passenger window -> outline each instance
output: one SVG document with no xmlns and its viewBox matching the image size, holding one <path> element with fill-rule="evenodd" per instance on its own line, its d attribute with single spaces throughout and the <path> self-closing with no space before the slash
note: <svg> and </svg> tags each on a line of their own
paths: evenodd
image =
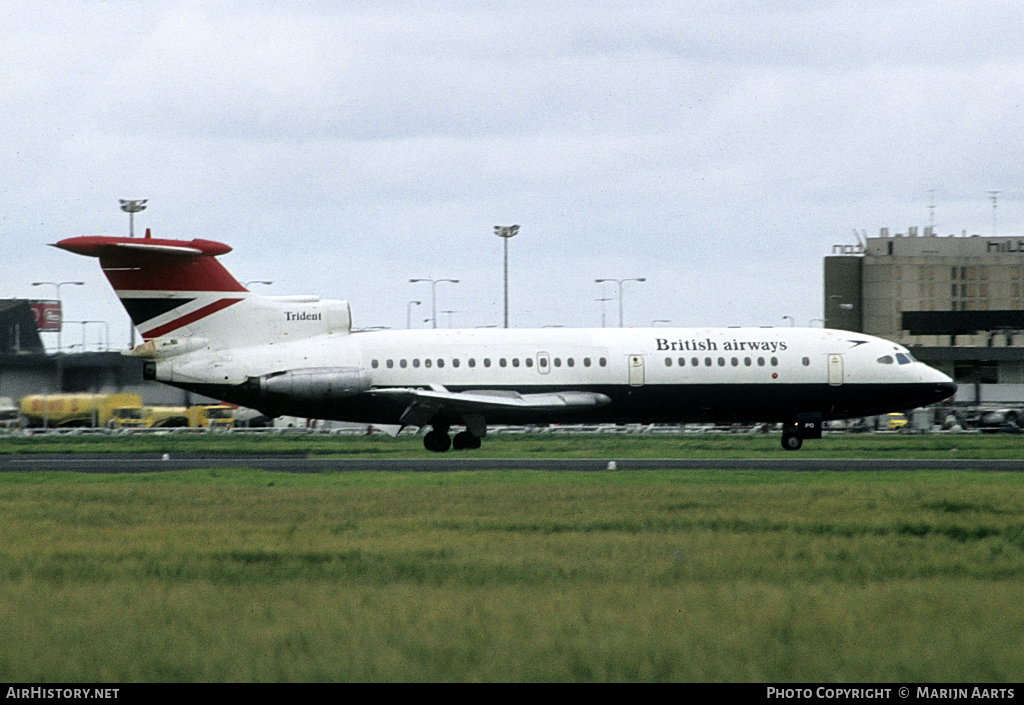
<svg viewBox="0 0 1024 705">
<path fill-rule="evenodd" d="M 678 360 L 678 363 L 680 367 L 684 367 L 686 364 L 685 358 L 680 357 Z"/>
<path fill-rule="evenodd" d="M 802 363 L 805 367 L 810 365 L 810 360 L 808 357 L 804 357 L 803 359 L 802 357 Z"/>
<path fill-rule="evenodd" d="M 561 359 L 557 357 L 555 357 L 553 361 L 554 366 L 557 367 L 561 367 Z"/>
<path fill-rule="evenodd" d="M 758 357 L 757 362 L 758 366 L 763 367 L 765 364 L 765 359 L 762 357 Z"/>
<path fill-rule="evenodd" d="M 438 359 L 437 361 L 437 365 L 439 368 L 443 368 L 445 365 L 445 363 L 443 359 Z"/>
<path fill-rule="evenodd" d="M 692 366 L 697 367 L 699 366 L 699 359 L 695 357 L 691 359 L 691 362 Z"/>
<path fill-rule="evenodd" d="M 501 358 L 500 357 L 499 362 L 500 367 L 504 368 L 507 367 L 507 361 L 505 358 Z"/>
<path fill-rule="evenodd" d="M 403 359 L 401 360 L 400 361 L 400 367 L 404 369 L 405 368 L 407 368 L 407 360 Z"/>
<path fill-rule="evenodd" d="M 667 367 L 671 367 L 672 365 L 672 359 L 670 358 L 665 358 L 665 366 Z"/>
<path fill-rule="evenodd" d="M 388 359 L 386 363 L 387 368 L 389 369 L 393 369 L 394 365 L 394 361 L 392 359 Z"/>
<path fill-rule="evenodd" d="M 591 365 L 591 360 L 588 356 L 586 359 L 585 357 L 583 363 L 585 367 L 590 367 Z"/>
<path fill-rule="evenodd" d="M 745 366 L 749 367 L 752 366 L 752 360 L 750 357 L 746 357 L 745 356 L 744 361 Z"/>
<path fill-rule="evenodd" d="M 376 370 L 379 366 L 379 362 L 377 359 L 373 359 L 371 363 L 371 367 Z"/>
<path fill-rule="evenodd" d="M 413 367 L 415 368 L 419 368 L 420 366 L 420 360 L 418 359 L 414 359 L 413 362 Z"/>
<path fill-rule="evenodd" d="M 455 357 L 452 361 L 453 366 L 457 368 L 458 367 L 460 366 L 460 359 Z"/>
<path fill-rule="evenodd" d="M 485 367 L 489 368 L 491 365 L 491 361 L 489 358 L 485 358 L 484 361 L 484 367 Z"/>
<path fill-rule="evenodd" d="M 568 358 L 567 361 L 567 366 L 571 368 L 572 367 L 574 367 L 574 359 L 572 358 Z"/>
<path fill-rule="evenodd" d="M 468 366 L 472 368 L 476 367 L 476 362 L 474 358 L 469 358 L 468 361 Z"/>
<path fill-rule="evenodd" d="M 770 359 L 771 366 L 778 366 L 778 360 L 775 356 Z"/>
<path fill-rule="evenodd" d="M 516 368 L 520 367 L 520 362 L 519 358 L 513 358 L 512 361 L 512 366 Z"/>
<path fill-rule="evenodd" d="M 718 364 L 720 367 L 724 367 L 726 363 L 724 358 L 720 357 L 719 359 L 718 357 Z"/>
<path fill-rule="evenodd" d="M 531 368 L 533 365 L 533 359 L 531 358 L 527 358 L 524 360 L 526 368 Z"/>
<path fill-rule="evenodd" d="M 707 357 L 706 359 L 705 357 L 705 366 L 709 367 L 713 366 L 713 362 L 711 358 Z"/>
<path fill-rule="evenodd" d="M 607 362 L 606 358 L 602 357 L 600 358 L 599 359 L 599 364 L 602 368 L 607 366 Z"/>
<path fill-rule="evenodd" d="M 425 358 L 424 364 L 426 368 L 430 368 L 432 366 L 432 362 L 430 358 L 426 359 Z"/>
<path fill-rule="evenodd" d="M 731 357 L 731 365 L 734 367 L 738 366 L 739 364 L 738 358 L 733 357 L 732 359 Z"/>
</svg>

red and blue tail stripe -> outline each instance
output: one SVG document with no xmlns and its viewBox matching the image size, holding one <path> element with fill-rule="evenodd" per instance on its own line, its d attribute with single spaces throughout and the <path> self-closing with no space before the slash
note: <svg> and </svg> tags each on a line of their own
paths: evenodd
<svg viewBox="0 0 1024 705">
<path fill-rule="evenodd" d="M 98 236 L 69 238 L 56 243 L 56 247 L 82 255 L 98 257 L 102 268 L 133 322 L 146 340 L 161 337 L 197 322 L 245 299 L 247 291 L 215 258 L 232 250 L 223 243 L 199 239 L 188 241 L 149 238 L 147 231 L 147 238 L 125 238 Z"/>
</svg>

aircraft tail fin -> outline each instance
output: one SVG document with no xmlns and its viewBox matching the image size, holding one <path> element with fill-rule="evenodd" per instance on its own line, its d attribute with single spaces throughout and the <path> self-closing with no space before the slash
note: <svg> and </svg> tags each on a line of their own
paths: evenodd
<svg viewBox="0 0 1024 705">
<path fill-rule="evenodd" d="M 321 301 L 315 297 L 297 297 L 278 299 L 253 295 L 215 258 L 231 251 L 231 247 L 222 243 L 199 239 L 189 241 L 152 238 L 148 229 L 145 238 L 94 236 L 74 237 L 55 243 L 56 247 L 81 255 L 97 257 L 105 274 L 143 338 L 146 342 L 201 338 L 215 348 L 269 342 L 287 337 L 294 339 L 330 332 L 349 332 L 352 326 L 347 301 Z M 162 345 L 167 350 L 181 347 Z"/>
</svg>

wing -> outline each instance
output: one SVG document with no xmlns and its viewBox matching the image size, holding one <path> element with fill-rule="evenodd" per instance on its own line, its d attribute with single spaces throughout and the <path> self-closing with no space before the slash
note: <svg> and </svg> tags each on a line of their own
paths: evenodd
<svg viewBox="0 0 1024 705">
<path fill-rule="evenodd" d="M 406 400 L 409 404 L 399 419 L 402 425 L 420 426 L 428 424 L 437 416 L 462 418 L 476 435 L 484 424 L 484 417 L 489 413 L 515 411 L 552 411 L 595 408 L 609 404 L 611 399 L 603 394 L 584 391 L 564 391 L 530 394 L 521 394 L 515 391 L 486 389 L 461 392 L 452 392 L 439 385 L 435 385 L 428 389 L 418 388 L 390 388 L 370 389 L 367 394 L 385 396 Z"/>
</svg>

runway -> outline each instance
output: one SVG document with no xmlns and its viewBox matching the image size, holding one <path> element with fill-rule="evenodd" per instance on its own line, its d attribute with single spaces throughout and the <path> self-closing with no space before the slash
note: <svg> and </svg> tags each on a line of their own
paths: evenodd
<svg viewBox="0 0 1024 705">
<path fill-rule="evenodd" d="M 927 470 L 1024 472 L 1024 460 L 958 459 L 927 460 L 899 459 L 826 459 L 791 457 L 740 459 L 569 459 L 551 458 L 511 459 L 477 458 L 451 453 L 443 456 L 405 459 L 307 457 L 296 455 L 205 454 L 76 454 L 10 455 L 0 456 L 0 472 L 67 471 L 86 473 L 142 473 L 217 468 L 245 468 L 284 472 L 311 473 L 366 471 L 461 472 L 504 470 L 529 470 L 559 472 L 634 471 L 669 469 L 702 470 L 833 472 L 879 471 L 884 470 L 904 471 Z"/>
</svg>

